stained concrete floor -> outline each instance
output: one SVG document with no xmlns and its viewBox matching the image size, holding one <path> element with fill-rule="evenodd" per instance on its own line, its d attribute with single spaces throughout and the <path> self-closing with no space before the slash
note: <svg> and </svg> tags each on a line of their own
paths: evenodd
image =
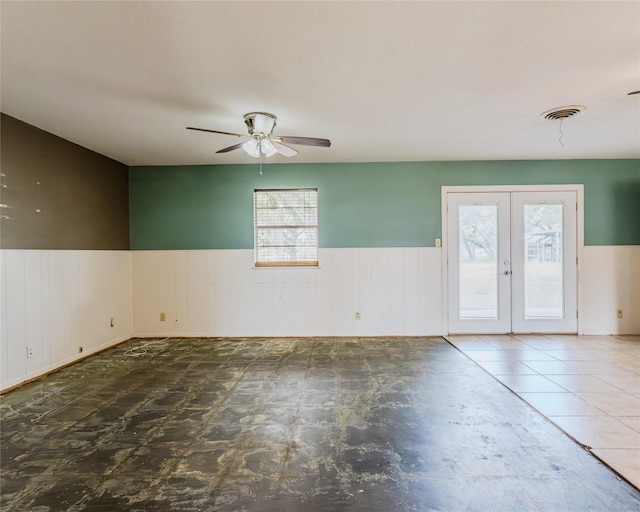
<svg viewBox="0 0 640 512">
<path fill-rule="evenodd" d="M 1 402 L 1 510 L 6 511 L 424 511 L 639 511 L 640 492 L 624 481 L 463 354 L 441 338 L 315 339 L 174 339 L 133 350 L 149 342 L 135 339 L 4 395 Z"/>
</svg>

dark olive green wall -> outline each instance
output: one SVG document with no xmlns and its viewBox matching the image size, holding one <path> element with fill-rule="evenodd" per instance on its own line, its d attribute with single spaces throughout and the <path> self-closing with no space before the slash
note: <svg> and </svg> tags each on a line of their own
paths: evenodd
<svg viewBox="0 0 640 512">
<path fill-rule="evenodd" d="M 321 247 L 433 246 L 435 238 L 441 238 L 441 187 L 455 185 L 585 184 L 585 244 L 590 245 L 640 245 L 640 160 L 559 160 L 555 161 L 493 161 L 330 164 L 272 164 L 264 166 L 264 176 L 258 175 L 258 164 L 246 165 L 135 167 L 130 169 L 131 249 L 229 249 L 253 247 L 253 217 L 252 194 L 254 188 L 317 187 L 319 192 L 319 230 Z"/>
<path fill-rule="evenodd" d="M 1 115 L 1 160 L 2 174 L 1 203 L 8 206 L 1 209 L 3 217 L 0 223 L 0 247 L 4 249 L 96 249 L 129 250 L 128 167 L 120 163 L 6 115 Z"/>
</svg>

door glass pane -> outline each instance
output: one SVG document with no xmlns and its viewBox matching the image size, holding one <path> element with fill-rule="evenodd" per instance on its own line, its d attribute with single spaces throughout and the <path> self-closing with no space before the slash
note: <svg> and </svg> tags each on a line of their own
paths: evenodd
<svg viewBox="0 0 640 512">
<path fill-rule="evenodd" d="M 564 317 L 563 240 L 563 204 L 530 204 L 524 206 L 524 245 L 525 249 L 524 274 L 524 315 L 526 319 L 543 318 L 551 318 L 560 319 Z"/>
<path fill-rule="evenodd" d="M 459 205 L 459 252 L 459 319 L 498 319 L 498 302 L 497 235 L 498 209 L 496 205 Z"/>
</svg>

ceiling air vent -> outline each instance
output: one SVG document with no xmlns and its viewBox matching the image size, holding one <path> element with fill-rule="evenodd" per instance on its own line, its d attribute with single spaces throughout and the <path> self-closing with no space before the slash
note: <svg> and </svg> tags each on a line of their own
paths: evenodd
<svg viewBox="0 0 640 512">
<path fill-rule="evenodd" d="M 581 105 L 566 105 L 568 106 L 557 107 L 543 112 L 540 116 L 548 120 L 560 120 L 572 117 L 585 110 L 586 110 L 586 107 Z"/>
</svg>

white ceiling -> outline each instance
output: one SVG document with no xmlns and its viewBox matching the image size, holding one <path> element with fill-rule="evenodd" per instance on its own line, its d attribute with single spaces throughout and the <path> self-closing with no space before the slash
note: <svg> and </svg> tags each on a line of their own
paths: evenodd
<svg viewBox="0 0 640 512">
<path fill-rule="evenodd" d="M 626 95 L 640 88 L 640 2 L 364 2 L 360 1 L 272 2 L 127 2 L 1 2 L 1 109 L 5 113 L 129 165 L 250 163 L 256 161 L 241 151 L 217 155 L 214 151 L 238 142 L 233 137 L 188 131 L 186 125 L 244 133 L 243 114 L 253 111 L 271 112 L 279 116 L 275 134 L 331 138 L 331 149 L 297 146 L 301 153 L 291 160 L 276 154 L 271 161 L 314 162 L 599 158 L 640 158 L 640 95 Z M 569 104 L 584 104 L 588 110 L 563 122 L 565 148 L 558 142 L 560 121 L 547 121 L 539 116 L 544 110 Z"/>
</svg>

